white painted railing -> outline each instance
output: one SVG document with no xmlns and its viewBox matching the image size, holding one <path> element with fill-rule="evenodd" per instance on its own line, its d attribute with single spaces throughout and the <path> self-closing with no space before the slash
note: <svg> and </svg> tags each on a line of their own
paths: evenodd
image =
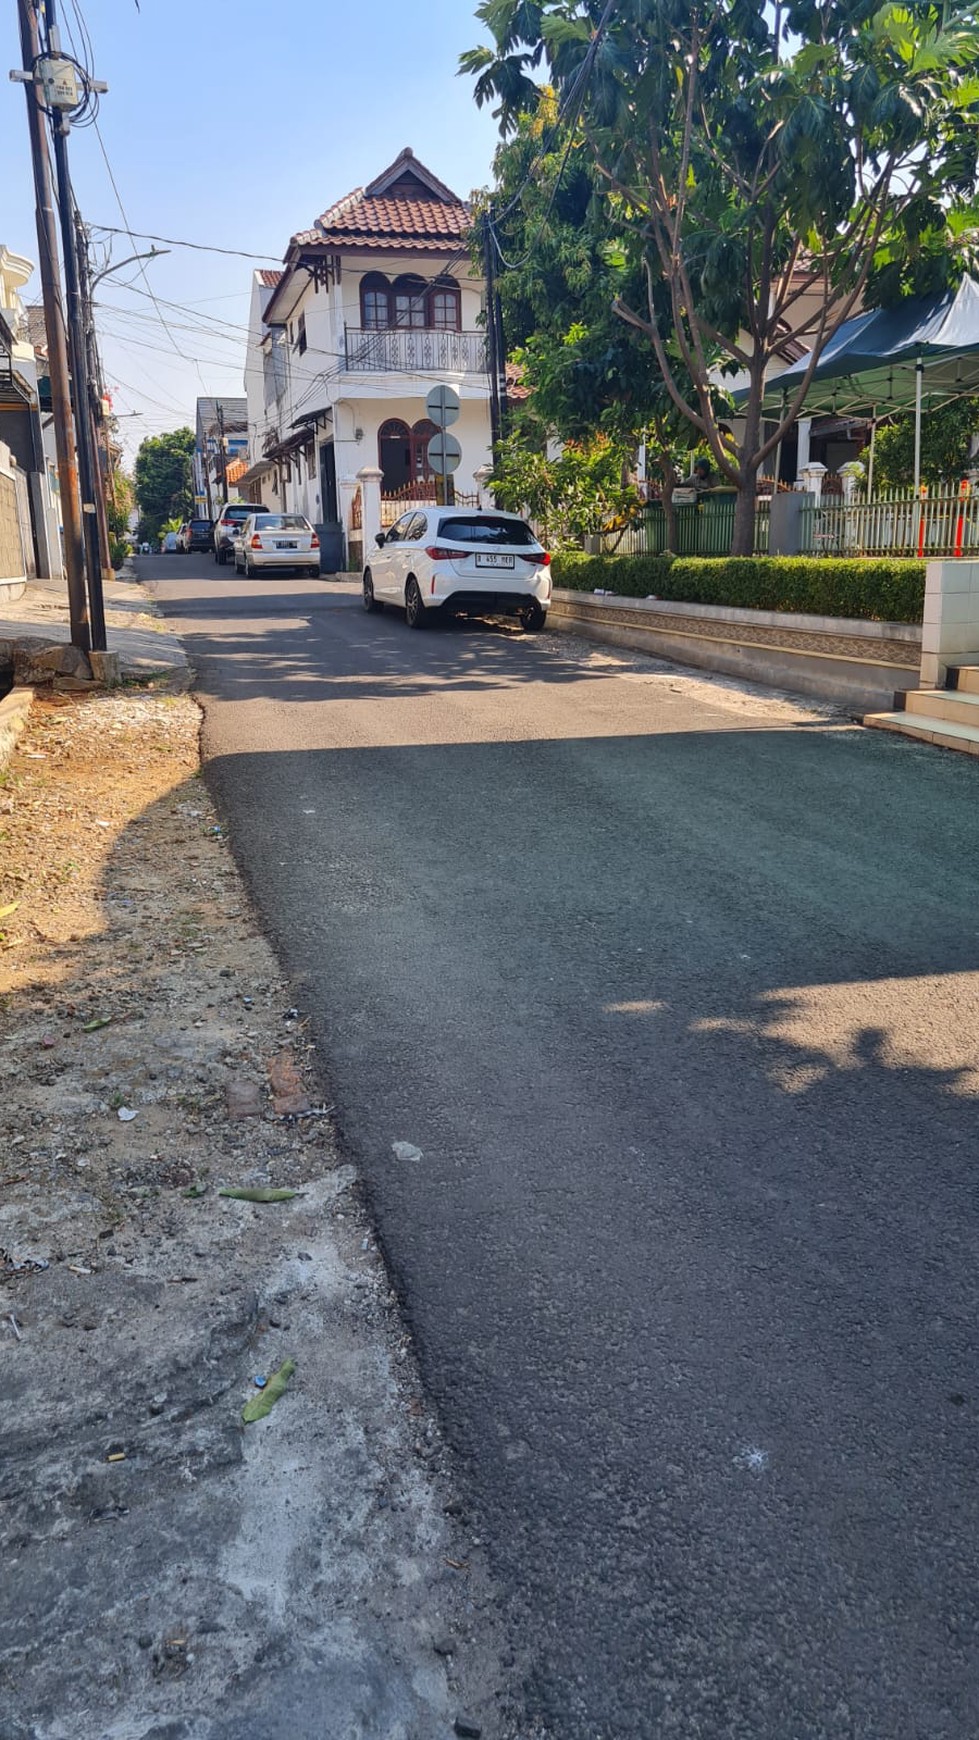
<svg viewBox="0 0 979 1740">
<path fill-rule="evenodd" d="M 838 498 L 823 498 L 817 503 L 808 501 L 802 509 L 802 549 L 804 553 L 835 555 L 930 557 L 979 555 L 979 492 L 964 497 L 957 492 L 942 492 L 915 499 L 909 490 L 879 494 L 869 501 L 855 500 L 847 503 Z"/>
</svg>

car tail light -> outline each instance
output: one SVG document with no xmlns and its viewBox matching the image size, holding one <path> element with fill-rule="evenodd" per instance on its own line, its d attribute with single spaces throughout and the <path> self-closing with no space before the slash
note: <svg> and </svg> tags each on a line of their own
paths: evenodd
<svg viewBox="0 0 979 1740">
<path fill-rule="evenodd" d="M 425 548 L 425 553 L 431 560 L 436 561 L 453 560 L 460 552 L 449 548 L 433 545 Z"/>
<path fill-rule="evenodd" d="M 549 552 L 528 552 L 526 558 L 534 564 L 544 566 L 548 566 L 551 561 L 551 556 Z"/>
<path fill-rule="evenodd" d="M 220 523 L 222 529 L 234 529 L 236 522 L 232 519 L 223 519 Z"/>
<path fill-rule="evenodd" d="M 311 537 L 310 548 L 316 550 L 320 549 L 320 542 L 317 534 L 314 532 Z"/>
<path fill-rule="evenodd" d="M 262 540 L 259 534 L 255 533 L 252 537 L 250 542 L 253 549 L 262 549 Z"/>
</svg>

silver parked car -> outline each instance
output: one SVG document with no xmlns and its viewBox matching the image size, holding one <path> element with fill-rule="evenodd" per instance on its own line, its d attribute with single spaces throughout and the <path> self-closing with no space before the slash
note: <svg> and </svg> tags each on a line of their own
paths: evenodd
<svg viewBox="0 0 979 1740">
<path fill-rule="evenodd" d="M 264 511 L 251 513 L 242 523 L 233 543 L 235 570 L 248 578 L 267 571 L 284 572 L 288 570 L 320 575 L 320 548 L 318 535 L 305 516 L 295 513 L 273 513 Z"/>
</svg>

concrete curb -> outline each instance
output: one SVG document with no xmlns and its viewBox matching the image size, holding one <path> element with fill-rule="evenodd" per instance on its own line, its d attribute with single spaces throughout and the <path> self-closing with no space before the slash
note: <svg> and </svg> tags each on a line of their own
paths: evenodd
<svg viewBox="0 0 979 1740">
<path fill-rule="evenodd" d="M 27 687 L 16 687 L 0 700 L 0 769 L 5 767 L 20 735 L 26 726 L 34 699 L 34 689 Z"/>
<path fill-rule="evenodd" d="M 548 617 L 549 626 L 601 642 L 828 702 L 858 713 L 895 706 L 895 695 L 917 683 L 916 643 L 921 633 L 912 625 L 867 623 L 698 606 L 663 600 L 638 600 L 555 589 Z"/>
</svg>

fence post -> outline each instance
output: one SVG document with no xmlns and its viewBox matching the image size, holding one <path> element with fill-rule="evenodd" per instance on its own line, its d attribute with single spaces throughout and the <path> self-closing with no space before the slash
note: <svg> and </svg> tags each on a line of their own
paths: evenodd
<svg viewBox="0 0 979 1740">
<path fill-rule="evenodd" d="M 382 530 L 381 511 L 381 485 L 384 473 L 380 467 L 368 465 L 357 471 L 356 476 L 362 491 L 362 527 L 364 558 L 365 562 L 369 560 L 370 554 L 376 546 L 376 535 Z"/>
<path fill-rule="evenodd" d="M 954 559 L 930 560 L 926 566 L 926 583 L 922 635 L 921 683 L 923 687 L 942 687 L 948 664 L 974 655 L 979 657 L 979 561 Z"/>
</svg>

